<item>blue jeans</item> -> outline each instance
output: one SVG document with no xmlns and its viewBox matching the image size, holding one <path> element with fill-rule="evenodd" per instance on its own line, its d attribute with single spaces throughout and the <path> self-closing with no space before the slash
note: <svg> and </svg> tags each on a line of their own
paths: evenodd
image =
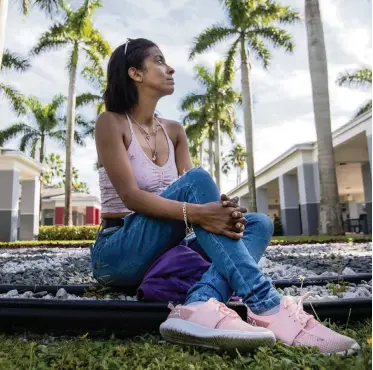
<svg viewBox="0 0 373 370">
<path fill-rule="evenodd" d="M 253 312 L 258 314 L 277 306 L 280 302 L 280 297 L 272 285 L 270 279 L 265 277 L 257 263 L 265 250 L 271 238 L 273 231 L 273 223 L 266 215 L 254 213 L 245 215 L 247 220 L 243 238 L 236 240 L 209 232 L 196 225 L 192 225 L 199 244 L 212 262 L 211 266 L 198 283 L 193 286 L 188 293 L 185 304 L 200 301 L 206 301 L 212 297 L 222 302 L 228 302 L 233 292 L 243 298 L 243 302 L 247 304 Z M 169 249 L 179 244 L 185 237 L 185 222 L 176 220 L 155 219 L 138 213 L 134 213 L 124 218 L 124 226 L 116 228 L 106 229 L 99 233 L 95 244 L 91 251 L 94 278 L 109 285 L 125 285 L 138 286 L 149 268 L 157 259 Z M 194 168 L 174 182 L 160 195 L 164 198 L 198 204 L 220 201 L 220 194 L 218 188 L 209 174 L 201 168 Z"/>
</svg>

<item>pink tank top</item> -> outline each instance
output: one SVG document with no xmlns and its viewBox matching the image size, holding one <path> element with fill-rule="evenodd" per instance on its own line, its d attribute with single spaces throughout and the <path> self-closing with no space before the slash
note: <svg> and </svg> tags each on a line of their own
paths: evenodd
<svg viewBox="0 0 373 370">
<path fill-rule="evenodd" d="M 127 153 L 138 185 L 141 190 L 147 191 L 158 195 L 175 180 L 179 177 L 176 165 L 174 146 L 162 124 L 157 120 L 164 132 L 167 140 L 169 151 L 169 156 L 165 165 L 161 167 L 156 164 L 147 156 L 138 142 L 134 133 L 131 121 L 127 114 L 127 118 L 132 138 Z M 99 170 L 99 184 L 101 196 L 101 213 L 119 213 L 132 212 L 125 205 L 114 188 L 105 170 L 102 166 Z"/>
</svg>

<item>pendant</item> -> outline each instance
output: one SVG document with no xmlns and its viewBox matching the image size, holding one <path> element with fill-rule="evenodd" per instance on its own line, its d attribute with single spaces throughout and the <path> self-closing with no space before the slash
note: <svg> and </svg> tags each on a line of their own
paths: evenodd
<svg viewBox="0 0 373 370">
<path fill-rule="evenodd" d="M 156 154 L 154 154 L 152 158 L 153 161 L 156 161 Z"/>
<path fill-rule="evenodd" d="M 150 135 L 148 134 L 146 136 L 146 138 L 149 142 L 150 138 Z"/>
</svg>

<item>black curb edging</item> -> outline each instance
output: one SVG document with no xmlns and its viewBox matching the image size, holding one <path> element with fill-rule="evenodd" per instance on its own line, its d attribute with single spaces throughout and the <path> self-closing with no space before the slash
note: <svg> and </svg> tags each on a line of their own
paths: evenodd
<svg viewBox="0 0 373 370">
<path fill-rule="evenodd" d="M 87 333 L 91 336 L 105 336 L 114 334 L 118 337 L 124 337 L 149 332 L 158 331 L 160 325 L 166 318 L 169 312 L 166 303 L 148 303 L 98 300 L 94 301 L 67 300 L 63 301 L 55 300 L 45 300 L 5 298 L 0 300 L 0 331 L 8 333 L 23 332 L 28 331 L 38 333 L 49 333 L 74 335 Z M 312 308 L 310 302 L 305 302 L 304 307 L 305 311 L 313 314 L 314 310 L 321 321 L 329 318 L 334 321 L 339 321 L 343 322 L 364 320 L 372 316 L 372 301 L 368 299 L 347 299 L 342 301 L 312 301 Z M 246 316 L 246 306 L 239 303 L 227 305 L 236 311 L 244 320 Z"/>
</svg>

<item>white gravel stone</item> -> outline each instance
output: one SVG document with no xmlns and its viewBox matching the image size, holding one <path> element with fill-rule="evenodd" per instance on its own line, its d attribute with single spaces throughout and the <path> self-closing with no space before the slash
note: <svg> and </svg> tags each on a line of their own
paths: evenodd
<svg viewBox="0 0 373 370">
<path fill-rule="evenodd" d="M 356 275 L 355 271 L 348 267 L 347 267 L 342 271 L 342 275 Z"/>
<path fill-rule="evenodd" d="M 56 298 L 59 299 L 67 299 L 68 297 L 68 295 L 65 289 L 64 288 L 60 288 L 57 292 L 56 294 Z"/>
<path fill-rule="evenodd" d="M 5 297 L 9 298 L 14 297 L 19 295 L 18 291 L 15 289 L 8 291 L 5 295 Z"/>
</svg>

